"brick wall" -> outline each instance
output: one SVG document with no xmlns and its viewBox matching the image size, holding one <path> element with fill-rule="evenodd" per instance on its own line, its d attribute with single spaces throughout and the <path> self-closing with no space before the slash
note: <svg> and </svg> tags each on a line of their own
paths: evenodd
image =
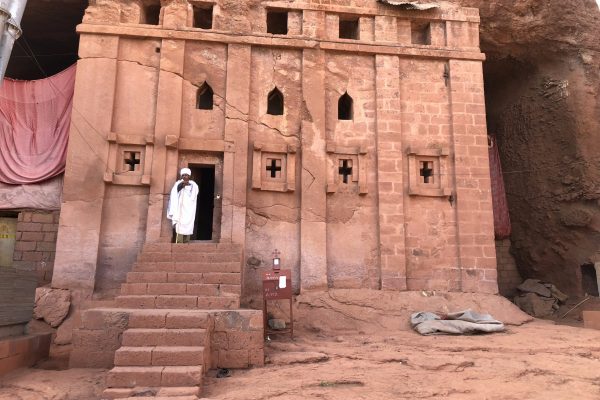
<svg viewBox="0 0 600 400">
<path fill-rule="evenodd" d="M 498 285 L 500 294 L 507 297 L 513 297 L 516 293 L 516 288 L 523 280 L 517 268 L 516 263 L 513 257 L 510 253 L 510 249 L 511 243 L 509 239 L 502 240 L 496 240 L 496 250 L 498 274 Z"/>
<path fill-rule="evenodd" d="M 13 259 L 13 265 L 15 268 L 32 270 L 36 271 L 39 287 L 51 282 L 54 263 L 56 247 L 56 238 L 58 227 L 59 215 L 60 211 L 41 211 L 27 210 L 19 213 L 17 227 L 15 249 Z"/>
<path fill-rule="evenodd" d="M 48 357 L 51 339 L 51 333 L 46 334 L 30 335 L 13 338 L 8 338 L 0 341 L 0 376 L 18 368 L 31 366 L 41 359 Z"/>
</svg>

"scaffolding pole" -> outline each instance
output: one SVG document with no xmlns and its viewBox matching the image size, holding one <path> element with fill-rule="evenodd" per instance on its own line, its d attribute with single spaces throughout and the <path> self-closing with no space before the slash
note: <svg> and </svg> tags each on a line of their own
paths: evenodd
<svg viewBox="0 0 600 400">
<path fill-rule="evenodd" d="M 14 43 L 21 35 L 22 31 L 20 25 L 27 2 L 27 0 L 0 0 L 0 84 L 1 86 L 10 57 Z"/>
</svg>

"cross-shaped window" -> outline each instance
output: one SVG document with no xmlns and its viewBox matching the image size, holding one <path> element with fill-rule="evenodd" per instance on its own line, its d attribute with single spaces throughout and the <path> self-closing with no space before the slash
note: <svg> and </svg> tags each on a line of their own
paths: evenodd
<svg viewBox="0 0 600 400">
<path fill-rule="evenodd" d="M 420 164 L 421 168 L 420 169 L 420 174 L 423 178 L 423 183 L 433 183 L 433 171 L 434 173 L 432 166 L 433 163 L 429 161 L 421 161 Z M 431 182 L 430 180 L 431 177 Z"/>
<path fill-rule="evenodd" d="M 281 159 L 268 158 L 267 161 L 267 165 L 266 170 L 269 174 L 270 178 L 276 178 L 280 177 L 281 173 Z"/>
<path fill-rule="evenodd" d="M 140 157 L 139 159 L 140 153 L 138 152 L 128 152 L 130 151 L 126 152 L 125 153 L 124 163 L 129 166 L 129 171 L 135 171 L 136 169 L 136 165 L 140 165 Z"/>
<path fill-rule="evenodd" d="M 353 175 L 352 174 L 352 160 L 348 159 L 340 159 L 339 162 L 339 167 L 338 171 L 341 176 L 343 177 L 343 183 L 347 184 L 348 182 L 348 177 Z"/>
</svg>

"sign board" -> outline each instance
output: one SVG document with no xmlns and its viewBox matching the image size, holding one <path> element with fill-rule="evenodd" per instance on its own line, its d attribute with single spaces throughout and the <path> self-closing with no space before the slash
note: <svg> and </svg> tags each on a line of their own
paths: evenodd
<svg viewBox="0 0 600 400">
<path fill-rule="evenodd" d="M 281 270 L 275 271 L 271 270 L 263 273 L 263 296 L 264 300 L 275 300 L 290 299 L 292 298 L 291 277 L 291 270 Z"/>
</svg>

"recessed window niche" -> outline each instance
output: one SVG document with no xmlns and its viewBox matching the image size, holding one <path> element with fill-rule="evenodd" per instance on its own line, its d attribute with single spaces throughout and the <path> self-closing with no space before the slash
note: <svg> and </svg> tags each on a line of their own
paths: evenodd
<svg viewBox="0 0 600 400">
<path fill-rule="evenodd" d="M 286 35 L 288 32 L 288 12 L 279 10 L 267 10 L 267 33 L 274 34 Z"/>
<path fill-rule="evenodd" d="M 213 4 L 197 4 L 193 6 L 193 27 L 203 29 L 212 29 L 213 21 Z"/>
<path fill-rule="evenodd" d="M 344 39 L 352 39 L 357 40 L 360 38 L 359 31 L 359 17 L 344 17 L 340 16 L 339 23 L 339 38 Z"/>
<path fill-rule="evenodd" d="M 214 97 L 214 93 L 211 87 L 205 81 L 198 90 L 197 95 L 197 99 L 196 108 L 203 110 L 212 110 L 214 102 L 213 97 Z"/>
<path fill-rule="evenodd" d="M 411 21 L 411 43 L 419 45 L 431 45 L 431 24 L 427 21 Z"/>
</svg>

